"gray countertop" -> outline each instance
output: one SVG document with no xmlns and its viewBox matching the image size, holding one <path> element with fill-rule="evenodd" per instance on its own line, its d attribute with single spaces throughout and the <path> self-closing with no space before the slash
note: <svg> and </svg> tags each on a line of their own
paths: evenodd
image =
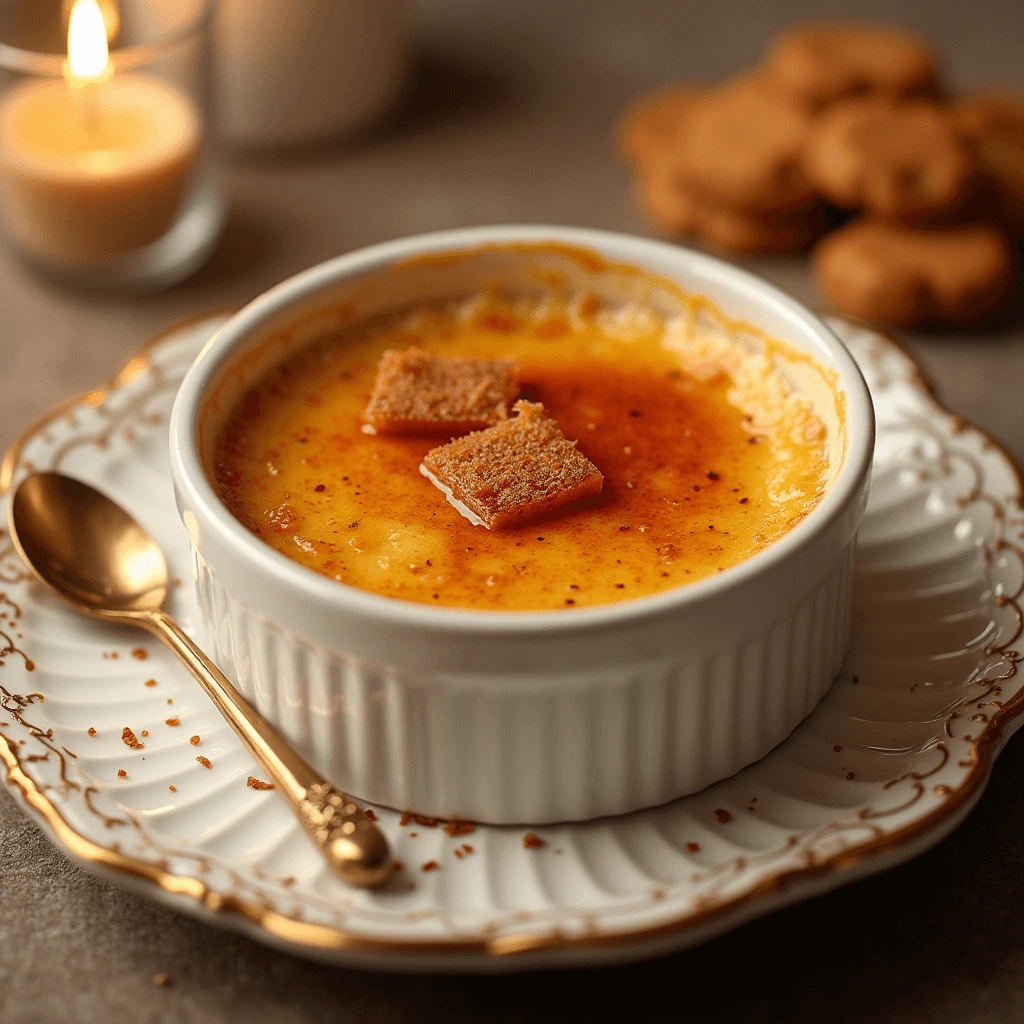
<svg viewBox="0 0 1024 1024">
<path fill-rule="evenodd" d="M 671 77 L 716 79 L 752 64 L 770 33 L 798 17 L 837 12 L 909 23 L 941 47 L 956 85 L 1010 84 L 1024 90 L 1024 5 L 1018 0 L 862 0 L 858 3 L 812 0 L 721 0 L 703 5 L 675 0 L 432 0 L 416 6 L 422 61 L 407 104 L 393 122 L 356 142 L 297 158 L 250 160 L 229 167 L 234 214 L 211 263 L 187 283 L 159 296 L 130 300 L 73 294 L 42 283 L 0 252 L 0 445 L 6 445 L 25 422 L 111 373 L 139 343 L 176 317 L 249 299 L 271 283 L 322 259 L 380 239 L 444 227 L 489 222 L 550 222 L 650 232 L 632 205 L 629 184 L 609 145 L 609 123 L 629 97 Z M 111 1019 L 216 1023 L 241 1021 L 518 1021 L 587 1019 L 622 1012 L 635 1019 L 980 1022 L 1024 1020 L 1024 755 L 1024 739 L 1002 755 L 987 792 L 965 824 L 938 848 L 897 870 L 761 920 L 697 950 L 634 968 L 502 978 L 394 978 L 316 966 L 178 916 L 81 872 L 52 847 L 5 793 L 0 794 L 0 1022 L 90 1022 Z M 902 337 L 947 405 L 992 433 L 1024 462 L 1024 422 L 1017 387 L 1024 377 L 1024 328 L 1018 315 L 994 332 Z M 816 302 L 803 259 L 747 263 L 806 302 Z M 150 981 L 157 970 L 170 973 L 173 984 L 159 989 Z"/>
</svg>

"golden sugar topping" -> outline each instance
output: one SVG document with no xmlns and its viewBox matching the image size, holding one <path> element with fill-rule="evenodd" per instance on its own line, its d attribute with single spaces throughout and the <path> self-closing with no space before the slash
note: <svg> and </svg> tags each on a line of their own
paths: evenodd
<svg viewBox="0 0 1024 1024">
<path fill-rule="evenodd" d="M 705 316 L 699 300 L 680 315 L 667 318 L 648 306 L 611 307 L 585 294 L 566 301 L 486 295 L 449 306 L 427 305 L 388 320 L 342 329 L 292 353 L 244 395 L 219 436 L 212 473 L 226 505 L 248 529 L 289 558 L 331 579 L 381 595 L 439 606 L 497 610 L 565 609 L 609 603 L 670 590 L 736 565 L 780 538 L 814 508 L 827 488 L 829 437 L 810 404 L 779 368 L 794 350 Z M 515 360 L 526 414 L 491 427 L 510 442 L 496 457 L 479 447 L 489 430 L 438 448 L 437 437 L 362 432 L 383 353 L 411 347 L 438 359 Z M 526 427 L 538 453 L 558 437 L 563 463 L 550 465 L 537 494 L 591 495 L 528 522 L 502 518 L 511 510 L 529 505 L 522 491 L 530 452 L 510 444 Z M 470 522 L 418 471 L 421 464 L 482 519 L 503 525 L 492 532 Z M 827 381 L 828 372 L 797 352 L 789 362 L 816 374 Z M 498 497 L 508 485 L 510 502 Z"/>
</svg>

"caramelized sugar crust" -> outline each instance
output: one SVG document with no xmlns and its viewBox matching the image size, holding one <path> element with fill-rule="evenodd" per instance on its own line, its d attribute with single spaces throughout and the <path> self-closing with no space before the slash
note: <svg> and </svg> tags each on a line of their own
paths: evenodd
<svg viewBox="0 0 1024 1024">
<path fill-rule="evenodd" d="M 823 492 L 827 467 L 822 426 L 806 409 L 766 417 L 750 397 L 756 388 L 741 386 L 703 359 L 708 347 L 697 344 L 694 365 L 657 320 L 641 310 L 626 318 L 591 303 L 529 303 L 479 299 L 456 309 L 423 308 L 399 321 L 329 337 L 289 357 L 246 394 L 226 424 L 215 455 L 215 478 L 224 502 L 245 526 L 278 551 L 329 578 L 385 596 L 440 606 L 493 610 L 571 609 L 651 595 L 715 574 L 746 559 L 779 538 L 814 507 Z M 520 361 L 523 398 L 539 404 L 605 477 L 602 493 L 538 521 L 492 531 L 470 524 L 417 469 L 438 438 L 363 434 L 362 419 L 383 351 L 414 347 L 436 355 Z"/>
<path fill-rule="evenodd" d="M 461 503 L 489 529 L 503 528 L 548 514 L 566 505 L 600 493 L 604 476 L 563 434 L 554 420 L 544 414 L 543 405 L 520 400 L 515 405 L 516 417 L 483 431 L 474 432 L 428 452 L 422 463 L 423 469 L 457 501 Z"/>
<path fill-rule="evenodd" d="M 515 359 L 481 359 L 453 356 L 443 358 L 413 347 L 403 351 L 389 350 L 383 353 L 364 419 L 377 433 L 456 433 L 484 428 L 507 418 L 509 404 L 519 392 L 519 366 Z"/>
</svg>

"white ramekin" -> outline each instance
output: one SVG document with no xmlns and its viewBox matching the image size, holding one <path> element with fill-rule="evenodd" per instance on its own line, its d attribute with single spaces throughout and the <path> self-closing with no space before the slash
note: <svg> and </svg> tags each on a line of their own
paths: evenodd
<svg viewBox="0 0 1024 1024">
<path fill-rule="evenodd" d="M 698 790 L 763 756 L 809 714 L 838 672 L 847 646 L 855 537 L 866 503 L 875 422 L 868 391 L 851 356 L 820 320 L 775 287 L 722 261 L 671 244 L 606 232 L 559 227 L 509 226 L 449 231 L 389 242 L 328 261 L 275 287 L 234 316 L 203 351 L 181 386 L 171 418 L 172 471 L 178 506 L 195 553 L 195 573 L 214 656 L 250 700 L 333 782 L 367 801 L 432 816 L 502 823 L 541 823 L 623 813 Z M 295 563 L 248 533 L 222 504 L 204 469 L 216 433 L 237 395 L 283 355 L 345 319 L 370 315 L 412 300 L 469 294 L 496 277 L 526 287 L 540 266 L 556 270 L 566 284 L 620 299 L 641 280 L 566 254 L 574 246 L 668 279 L 807 353 L 836 374 L 846 428 L 845 453 L 823 500 L 803 522 L 767 549 L 732 569 L 681 589 L 622 603 L 568 612 L 479 612 L 431 607 L 389 599 L 336 583 Z M 661 301 L 648 282 L 645 301 Z"/>
</svg>

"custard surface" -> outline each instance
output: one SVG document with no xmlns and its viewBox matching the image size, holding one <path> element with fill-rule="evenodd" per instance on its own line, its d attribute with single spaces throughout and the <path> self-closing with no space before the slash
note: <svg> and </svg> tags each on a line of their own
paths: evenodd
<svg viewBox="0 0 1024 1024">
<path fill-rule="evenodd" d="M 677 587 L 732 567 L 772 543 L 808 514 L 824 494 L 827 469 L 824 429 L 806 402 L 793 395 L 780 402 L 781 385 L 765 359 L 759 375 L 727 373 L 728 357 L 709 364 L 706 344 L 687 345 L 643 309 L 624 316 L 584 300 L 567 306 L 479 299 L 448 309 L 425 307 L 388 326 L 339 332 L 291 355 L 245 394 L 222 429 L 215 452 L 215 482 L 228 508 L 254 534 L 295 561 L 340 582 L 389 597 L 442 606 L 489 610 L 564 610 L 637 598 Z M 522 364 L 522 397 L 539 402 L 606 478 L 601 496 L 542 521 L 490 531 L 466 521 L 418 470 L 425 453 L 440 443 L 437 437 L 368 436 L 361 423 L 382 351 L 414 346 L 440 354 L 495 358 L 514 355 Z"/>
</svg>

